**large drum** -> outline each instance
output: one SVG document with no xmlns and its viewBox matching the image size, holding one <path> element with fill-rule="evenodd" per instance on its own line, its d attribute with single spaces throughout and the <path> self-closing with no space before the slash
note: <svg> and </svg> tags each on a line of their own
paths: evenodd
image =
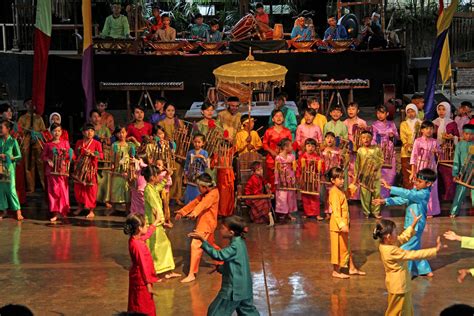
<svg viewBox="0 0 474 316">
<path fill-rule="evenodd" d="M 254 36 L 258 33 L 257 30 L 257 22 L 255 18 L 252 14 L 247 14 L 247 15 L 240 19 L 234 27 L 232 28 L 231 33 L 231 37 L 235 40 L 242 40 L 253 37 Z"/>
</svg>

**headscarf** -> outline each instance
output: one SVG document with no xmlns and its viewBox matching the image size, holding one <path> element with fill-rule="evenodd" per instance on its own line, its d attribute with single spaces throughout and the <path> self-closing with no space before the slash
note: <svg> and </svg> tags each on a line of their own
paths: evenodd
<svg viewBox="0 0 474 316">
<path fill-rule="evenodd" d="M 437 106 L 436 110 L 438 110 L 440 106 L 444 106 L 445 110 L 445 115 L 443 119 L 439 117 L 433 121 L 434 124 L 438 126 L 437 135 L 437 139 L 441 144 L 443 141 L 443 134 L 446 133 L 446 128 L 449 123 L 454 122 L 451 118 L 451 105 L 447 102 L 440 102 Z"/>
<path fill-rule="evenodd" d="M 406 118 L 406 121 L 409 127 L 412 132 L 415 132 L 415 127 L 417 122 L 421 123 L 421 120 L 418 119 L 418 109 L 416 105 L 412 103 L 411 103 L 407 105 L 405 109 L 405 114 L 410 109 L 414 111 L 415 111 L 415 118 L 413 119 Z"/>
<path fill-rule="evenodd" d="M 53 122 L 52 119 L 53 121 L 53 116 L 57 115 L 59 117 L 59 121 L 61 124 L 62 119 L 60 114 L 58 112 L 54 112 L 50 114 L 49 119 L 49 124 L 50 128 Z"/>
</svg>

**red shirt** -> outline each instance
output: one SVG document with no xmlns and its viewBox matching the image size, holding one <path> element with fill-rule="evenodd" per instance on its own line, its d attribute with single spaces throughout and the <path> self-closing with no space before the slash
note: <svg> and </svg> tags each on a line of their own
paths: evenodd
<svg viewBox="0 0 474 316">
<path fill-rule="evenodd" d="M 143 135 L 144 136 L 151 136 L 152 134 L 152 125 L 145 121 L 143 127 L 139 129 L 135 127 L 134 123 L 129 124 L 127 128 L 127 137 L 134 137 L 138 142 L 142 142 Z"/>
<path fill-rule="evenodd" d="M 259 195 L 264 194 L 264 187 L 266 183 L 262 176 L 256 174 L 252 174 L 246 184 L 245 189 L 245 195 Z"/>
<path fill-rule="evenodd" d="M 129 251 L 132 263 L 132 265 L 129 271 L 129 277 L 130 285 L 143 286 L 149 283 L 153 283 L 157 281 L 156 273 L 154 267 L 153 260 L 150 252 L 145 242 L 149 238 L 151 237 L 154 232 L 156 228 L 154 225 L 150 225 L 148 229 L 147 233 L 139 238 L 135 238 L 131 237 L 129 240 Z"/>
<path fill-rule="evenodd" d="M 302 168 L 301 163 L 302 159 L 305 159 L 307 161 L 311 160 L 315 160 L 318 161 L 323 159 L 316 153 L 309 154 L 305 152 L 303 154 L 299 156 L 298 160 L 297 177 L 299 178 L 301 174 L 301 170 Z M 324 166 L 324 162 L 322 162 L 321 167 L 321 174 L 324 174 L 325 171 Z"/>
<path fill-rule="evenodd" d="M 265 23 L 263 24 L 269 25 L 269 15 L 266 13 L 264 13 L 260 15 L 258 14 L 256 14 L 255 19 L 260 22 Z"/>
<path fill-rule="evenodd" d="M 288 128 L 284 127 L 281 128 L 283 129 L 279 132 L 276 131 L 274 126 L 268 128 L 265 133 L 263 139 L 263 149 L 267 151 L 270 149 L 277 152 L 278 144 L 282 139 L 287 138 L 291 141 L 292 140 L 292 136 L 291 132 Z M 270 162 L 274 162 L 274 158 L 268 153 L 266 157 L 267 162 L 272 163 Z"/>
</svg>

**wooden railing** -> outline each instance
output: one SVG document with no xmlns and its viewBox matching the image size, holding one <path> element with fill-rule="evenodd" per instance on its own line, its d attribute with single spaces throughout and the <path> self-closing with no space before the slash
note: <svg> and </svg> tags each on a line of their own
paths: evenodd
<svg viewBox="0 0 474 316">
<path fill-rule="evenodd" d="M 458 56 L 467 52 L 474 51 L 474 12 L 459 12 L 455 13 L 451 27 L 449 33 L 451 55 L 454 59 Z"/>
</svg>

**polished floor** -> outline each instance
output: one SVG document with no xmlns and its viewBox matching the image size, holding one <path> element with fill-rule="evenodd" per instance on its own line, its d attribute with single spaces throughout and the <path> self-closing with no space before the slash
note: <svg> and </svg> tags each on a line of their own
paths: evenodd
<svg viewBox="0 0 474 316">
<path fill-rule="evenodd" d="M 25 212 L 27 219 L 20 224 L 11 218 L 0 220 L 0 305 L 9 303 L 24 304 L 32 309 L 36 315 L 113 315 L 126 311 L 127 303 L 129 257 L 127 247 L 127 237 L 122 233 L 123 216 L 98 216 L 93 222 L 82 218 L 69 218 L 63 223 L 53 225 L 48 222 L 44 204 L 39 196 L 33 196 Z M 384 283 L 384 273 L 377 249 L 377 244 L 371 236 L 375 220 L 361 217 L 359 205 L 351 205 L 351 245 L 356 263 L 368 274 L 364 277 L 353 277 L 348 280 L 332 279 L 329 257 L 328 223 L 299 219 L 295 222 L 270 228 L 263 225 L 251 225 L 247 241 L 253 278 L 255 304 L 262 315 L 383 315 L 386 305 L 387 294 Z M 468 278 L 462 285 L 456 282 L 457 269 L 474 267 L 474 251 L 460 249 L 459 243 L 448 242 L 449 247 L 436 258 L 430 261 L 436 277 L 430 279 L 422 277 L 414 280 L 413 293 L 416 315 L 438 315 L 443 308 L 455 303 L 473 303 L 474 278 Z M 209 258 L 205 256 L 197 280 L 189 284 L 181 284 L 177 279 L 164 281 L 155 285 L 158 315 L 205 315 L 207 307 L 215 296 L 220 286 L 220 275 L 210 273 Z M 449 229 L 465 235 L 474 236 L 474 219 L 472 211 L 465 210 L 462 216 L 453 220 L 445 216 L 429 220 L 424 236 L 424 247 L 434 246 L 437 236 Z M 185 236 L 193 227 L 193 222 L 185 220 L 175 224 L 174 228 L 168 232 L 172 243 L 178 272 L 186 271 L 189 255 L 189 241 Z M 400 208 L 384 209 L 383 216 L 394 218 L 398 225 L 402 223 L 404 211 Z"/>
</svg>

